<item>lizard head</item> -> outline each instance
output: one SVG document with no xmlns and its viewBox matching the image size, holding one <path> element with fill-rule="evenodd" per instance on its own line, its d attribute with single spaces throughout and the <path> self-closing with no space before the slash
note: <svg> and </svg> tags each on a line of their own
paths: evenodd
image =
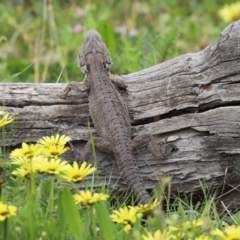
<svg viewBox="0 0 240 240">
<path fill-rule="evenodd" d="M 83 43 L 80 50 L 78 57 L 78 65 L 82 70 L 85 73 L 89 72 L 88 71 L 86 58 L 88 54 L 92 54 L 101 53 L 102 55 L 102 60 L 104 67 L 108 70 L 111 68 L 112 64 L 112 60 L 108 50 L 106 46 L 102 40 L 101 36 L 97 31 L 93 30 L 90 30 L 85 34 Z"/>
</svg>

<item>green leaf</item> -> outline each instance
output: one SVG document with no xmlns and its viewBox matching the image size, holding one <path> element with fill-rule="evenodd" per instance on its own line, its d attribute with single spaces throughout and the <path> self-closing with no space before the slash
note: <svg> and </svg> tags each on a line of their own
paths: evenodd
<svg viewBox="0 0 240 240">
<path fill-rule="evenodd" d="M 75 203 L 74 202 L 73 197 L 69 189 L 65 187 L 59 197 L 59 207 L 60 211 L 59 214 L 63 214 L 64 215 L 63 218 L 65 218 L 64 220 L 60 218 L 60 221 L 63 221 L 60 223 L 60 227 L 61 225 L 66 227 L 66 222 L 68 222 L 70 230 L 77 236 L 77 239 L 84 239 L 82 238 L 83 234 L 83 228 L 79 213 L 79 212 Z"/>
<path fill-rule="evenodd" d="M 59 225 L 59 229 L 60 231 L 58 235 L 59 237 L 59 239 L 65 239 L 63 238 L 66 228 L 67 230 L 68 222 L 65 216 L 64 209 L 64 204 L 62 204 L 63 200 L 61 196 L 58 199 L 58 213 Z"/>
<path fill-rule="evenodd" d="M 34 64 L 32 63 L 29 65 L 21 71 L 17 73 L 13 74 L 7 78 L 7 80 L 11 80 L 15 78 L 24 72 L 28 69 Z"/>
<path fill-rule="evenodd" d="M 178 204 L 178 212 L 184 220 L 185 218 L 186 220 L 186 214 L 182 203 L 179 201 Z"/>
<path fill-rule="evenodd" d="M 110 219 L 108 209 L 107 211 L 106 205 L 104 202 L 100 202 L 96 204 L 95 203 L 96 216 L 98 224 L 100 228 L 101 234 L 102 232 L 103 239 L 115 239 L 117 235 L 116 229 L 113 223 Z"/>
<path fill-rule="evenodd" d="M 85 19 L 84 26 L 85 24 L 85 29 L 86 31 L 91 30 L 95 30 L 96 28 L 96 22 L 91 11 L 88 11 Z"/>
<path fill-rule="evenodd" d="M 116 39 L 114 31 L 111 25 L 106 22 L 108 21 L 104 20 L 101 20 L 99 23 L 99 25 L 98 30 L 102 37 L 103 42 L 104 42 L 109 50 L 109 51 L 112 56 L 116 51 Z"/>
</svg>

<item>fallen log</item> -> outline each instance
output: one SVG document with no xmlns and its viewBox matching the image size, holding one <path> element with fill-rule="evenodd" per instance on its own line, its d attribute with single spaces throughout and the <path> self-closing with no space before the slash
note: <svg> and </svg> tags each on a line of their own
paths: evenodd
<svg viewBox="0 0 240 240">
<path fill-rule="evenodd" d="M 166 139 L 167 143 L 175 144 L 175 148 L 167 147 L 169 155 L 160 162 L 155 159 L 145 146 L 134 152 L 144 183 L 149 190 L 158 186 L 161 176 L 172 175 L 172 192 L 198 192 L 201 188 L 201 181 L 209 188 L 218 188 L 222 185 L 222 191 L 225 186 L 233 186 L 237 191 L 240 180 L 240 94 L 240 20 L 226 27 L 216 42 L 199 52 L 186 54 L 141 71 L 122 76 L 129 85 L 127 93 L 122 93 L 124 98 L 128 105 L 132 123 L 134 136 L 145 132 L 153 134 L 157 141 Z M 71 92 L 66 100 L 62 100 L 57 96 L 66 84 L 0 83 L 0 98 L 3 109 L 13 114 L 16 120 L 13 128 L 7 126 L 0 134 L 0 146 L 8 146 L 12 149 L 20 146 L 21 142 L 36 142 L 40 137 L 60 132 L 71 137 L 73 144 L 81 151 L 89 136 L 88 119 L 89 121 L 88 102 L 86 93 Z M 108 186 L 114 184 L 121 189 L 126 188 L 122 180 L 119 180 L 119 171 L 112 155 L 101 152 L 97 150 L 98 174 L 99 179 L 98 184 L 102 181 Z M 226 199 L 227 203 L 235 199 L 231 192 Z M 73 160 L 73 154 L 65 157 Z M 96 135 L 93 126 L 91 132 Z M 92 157 L 89 162 L 95 162 Z"/>
</svg>

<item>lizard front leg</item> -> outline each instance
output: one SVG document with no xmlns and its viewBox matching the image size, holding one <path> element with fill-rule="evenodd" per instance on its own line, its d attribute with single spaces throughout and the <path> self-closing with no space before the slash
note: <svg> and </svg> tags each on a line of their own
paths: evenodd
<svg viewBox="0 0 240 240">
<path fill-rule="evenodd" d="M 70 91 L 73 90 L 77 92 L 85 92 L 89 90 L 89 86 L 88 81 L 87 75 L 82 83 L 74 81 L 72 81 L 68 84 L 67 84 L 66 88 L 62 91 L 60 95 L 58 95 L 60 98 L 65 99 Z"/>
<path fill-rule="evenodd" d="M 118 87 L 123 89 L 127 89 L 128 86 L 124 79 L 120 76 L 113 74 L 112 75 L 109 71 L 109 79 Z"/>
</svg>

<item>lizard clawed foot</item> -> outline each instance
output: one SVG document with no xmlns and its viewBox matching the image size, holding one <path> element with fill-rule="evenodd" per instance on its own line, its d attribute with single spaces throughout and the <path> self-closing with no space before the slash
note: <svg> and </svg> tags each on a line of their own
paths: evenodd
<svg viewBox="0 0 240 240">
<path fill-rule="evenodd" d="M 56 96 L 62 99 L 66 99 L 66 95 L 62 93 L 60 94 L 59 94 Z"/>
<path fill-rule="evenodd" d="M 62 99 L 66 99 L 66 98 L 68 94 L 71 90 L 71 88 L 67 86 L 61 93 L 57 95 L 58 97 Z"/>
<path fill-rule="evenodd" d="M 77 92 L 84 92 L 88 91 L 88 86 L 85 82 L 81 83 L 74 81 L 73 81 L 68 84 L 67 85 L 65 89 L 58 95 L 56 95 L 62 99 L 65 99 L 70 91 L 73 90 Z M 84 80 L 88 78 L 86 76 Z"/>
<path fill-rule="evenodd" d="M 169 137 L 167 137 L 162 141 L 157 142 L 158 145 L 161 153 L 163 157 L 168 157 L 172 155 L 173 154 L 178 151 L 178 149 L 175 144 L 171 143 L 167 143 L 167 138 Z"/>
<path fill-rule="evenodd" d="M 79 163 L 77 164 L 81 164 L 85 161 L 83 160 L 82 159 L 82 155 L 76 147 L 75 149 L 75 147 L 70 141 L 69 144 L 71 147 L 71 151 L 74 153 L 76 161 Z"/>
<path fill-rule="evenodd" d="M 159 142 L 152 141 L 149 143 L 151 151 L 156 159 L 161 160 L 166 157 L 168 157 L 172 155 L 172 154 L 178 150 L 176 146 L 177 145 L 175 145 L 171 143 L 167 143 L 167 138 L 169 137 L 167 137 L 162 141 L 157 141 Z"/>
<path fill-rule="evenodd" d="M 150 150 L 156 159 L 161 160 L 163 159 L 164 152 L 163 154 L 162 148 L 159 148 L 159 143 L 157 142 L 153 139 L 149 142 L 149 145 L 148 145 L 150 149 Z"/>
</svg>

